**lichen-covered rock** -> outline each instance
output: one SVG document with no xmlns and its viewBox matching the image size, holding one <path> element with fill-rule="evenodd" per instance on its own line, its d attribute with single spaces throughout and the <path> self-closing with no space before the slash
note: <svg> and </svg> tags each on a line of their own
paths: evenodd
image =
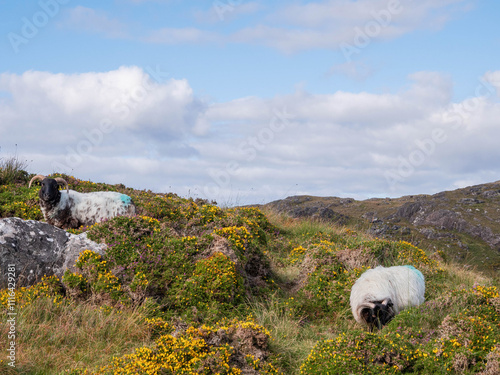
<svg viewBox="0 0 500 375">
<path fill-rule="evenodd" d="M 106 245 L 96 243 L 86 238 L 86 234 L 74 235 L 46 223 L 30 220 L 25 220 L 18 218 L 5 218 L 0 220 L 0 268 L 2 275 L 0 279 L 0 288 L 7 288 L 7 275 L 9 265 L 13 265 L 15 269 L 16 286 L 29 286 L 41 280 L 44 275 L 62 277 L 66 269 L 72 270 L 80 252 L 87 249 L 103 254 Z"/>
</svg>

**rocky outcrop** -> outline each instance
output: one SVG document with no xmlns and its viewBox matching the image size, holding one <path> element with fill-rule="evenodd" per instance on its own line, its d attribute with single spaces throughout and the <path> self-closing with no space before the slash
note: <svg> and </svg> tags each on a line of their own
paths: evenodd
<svg viewBox="0 0 500 375">
<path fill-rule="evenodd" d="M 417 226 L 432 226 L 438 229 L 443 230 L 454 230 L 460 232 L 464 232 L 468 224 L 466 220 L 462 219 L 458 213 L 450 210 L 438 209 L 439 210 L 431 211 L 429 214 L 420 216 L 417 220 L 413 220 L 413 224 Z"/>
<path fill-rule="evenodd" d="M 304 218 L 306 217 L 315 219 L 331 221 L 344 226 L 349 220 L 349 216 L 340 213 L 331 207 L 344 206 L 354 202 L 354 199 L 348 198 L 338 199 L 338 202 L 324 205 L 308 196 L 296 196 L 273 202 L 268 204 L 272 209 L 279 213 L 283 213 L 295 218 Z"/>
<path fill-rule="evenodd" d="M 450 210 L 440 209 L 434 211 L 430 211 L 429 214 L 420 216 L 420 217 L 412 222 L 416 226 L 423 226 L 432 227 L 441 231 L 452 232 L 454 231 L 467 234 L 481 239 L 493 248 L 500 250 L 500 233 L 495 234 L 491 228 L 487 226 L 478 224 L 474 224 L 466 220 L 462 217 L 461 213 Z"/>
<path fill-rule="evenodd" d="M 403 218 L 408 220 L 412 220 L 417 213 L 422 209 L 422 203 L 418 202 L 407 202 L 397 209 L 395 216 L 398 218 Z"/>
<path fill-rule="evenodd" d="M 74 235 L 46 223 L 30 220 L 26 221 L 19 218 L 0 219 L 0 267 L 2 274 L 0 278 L 0 288 L 7 288 L 7 277 L 9 265 L 13 265 L 15 269 L 16 286 L 28 286 L 40 281 L 44 275 L 50 276 L 55 275 L 61 278 L 67 268 L 72 270 L 80 252 L 88 249 L 103 254 L 105 249 L 105 245 L 96 243 L 86 238 L 86 234 Z"/>
</svg>

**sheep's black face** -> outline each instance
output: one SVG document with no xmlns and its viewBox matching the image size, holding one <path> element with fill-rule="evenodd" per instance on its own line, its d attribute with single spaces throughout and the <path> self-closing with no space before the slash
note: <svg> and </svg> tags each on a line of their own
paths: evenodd
<svg viewBox="0 0 500 375">
<path fill-rule="evenodd" d="M 362 318 L 366 321 L 371 332 L 375 326 L 380 329 L 385 325 L 390 322 L 395 315 L 392 302 L 389 301 L 385 303 L 383 302 L 374 302 L 375 306 L 374 308 L 366 308 L 362 309 L 361 314 Z"/>
<path fill-rule="evenodd" d="M 41 188 L 39 192 L 39 196 L 41 200 L 48 202 L 51 202 L 58 201 L 60 198 L 59 186 L 57 182 L 53 179 L 45 179 L 41 181 Z"/>
</svg>

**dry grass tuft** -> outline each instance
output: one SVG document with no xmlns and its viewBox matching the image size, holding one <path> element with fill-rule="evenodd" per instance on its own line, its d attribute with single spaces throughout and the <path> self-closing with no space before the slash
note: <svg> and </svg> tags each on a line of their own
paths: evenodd
<svg viewBox="0 0 500 375">
<path fill-rule="evenodd" d="M 25 371 L 36 368 L 37 373 L 46 373 L 57 374 L 67 370 L 81 367 L 94 368 L 104 365 L 114 356 L 118 356 L 131 352 L 134 348 L 150 344 L 150 331 L 140 315 L 134 311 L 103 310 L 97 306 L 88 304 L 75 304 L 60 305 L 47 298 L 39 298 L 31 304 L 20 310 L 17 319 L 18 332 L 16 364 L 18 369 Z M 1 328 L 2 339 L 8 336 L 3 334 L 6 324 Z"/>
<path fill-rule="evenodd" d="M 17 155 L 12 157 L 4 158 L 0 158 L 0 185 L 4 184 L 19 183 L 26 183 L 28 179 L 28 173 L 25 171 L 28 165 L 28 162 L 24 160 L 20 160 Z"/>
<path fill-rule="evenodd" d="M 371 253 L 360 247 L 355 249 L 351 249 L 347 248 L 336 252 L 336 255 L 338 259 L 348 270 L 359 269 L 363 267 L 363 266 L 373 268 L 379 265 L 379 264 L 375 258 Z"/>
</svg>

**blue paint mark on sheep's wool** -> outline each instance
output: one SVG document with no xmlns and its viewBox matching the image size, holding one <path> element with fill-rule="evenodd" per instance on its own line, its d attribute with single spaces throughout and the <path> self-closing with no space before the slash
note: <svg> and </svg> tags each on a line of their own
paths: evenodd
<svg viewBox="0 0 500 375">
<path fill-rule="evenodd" d="M 127 196 L 129 195 L 122 194 L 120 197 L 122 202 L 126 205 L 132 204 L 131 203 L 131 197 Z"/>
<path fill-rule="evenodd" d="M 417 270 L 414 266 L 410 265 L 406 265 L 403 267 L 406 267 L 412 270 L 417 271 Z"/>
<path fill-rule="evenodd" d="M 407 265 L 403 266 L 406 267 L 413 271 L 423 280 L 424 280 L 424 277 L 422 273 L 417 269 L 413 266 L 411 265 Z"/>
</svg>

